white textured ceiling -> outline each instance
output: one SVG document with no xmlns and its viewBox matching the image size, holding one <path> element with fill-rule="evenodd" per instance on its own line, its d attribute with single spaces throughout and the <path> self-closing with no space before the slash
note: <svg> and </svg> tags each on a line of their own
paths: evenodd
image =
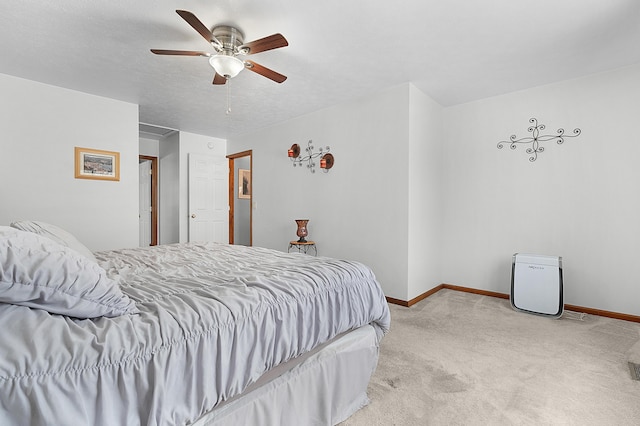
<svg viewBox="0 0 640 426">
<path fill-rule="evenodd" d="M 640 63 L 640 1 L 636 0 L 354 0 L 183 0 L 3 0 L 0 4 L 0 73 L 139 104 L 140 122 L 223 138 L 251 131 L 410 81 L 444 107 L 629 65 Z M 213 71 L 205 58 L 156 56 L 148 49 L 212 50 L 202 37 L 174 12 L 177 8 L 192 11 L 205 25 L 233 24 L 244 30 L 246 42 L 280 32 L 287 38 L 290 46 L 253 55 L 249 58 L 289 77 L 282 85 L 245 70 L 231 81 L 231 114 L 226 115 L 226 86 L 212 86 Z"/>
</svg>

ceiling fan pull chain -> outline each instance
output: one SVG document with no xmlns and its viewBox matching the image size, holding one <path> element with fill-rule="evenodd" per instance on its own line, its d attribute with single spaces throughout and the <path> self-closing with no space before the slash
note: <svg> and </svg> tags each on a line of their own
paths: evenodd
<svg viewBox="0 0 640 426">
<path fill-rule="evenodd" d="M 230 99 L 230 93 L 231 79 L 227 77 L 226 79 L 227 79 L 226 85 L 227 87 L 227 106 L 226 113 L 228 116 L 231 112 Z"/>
</svg>

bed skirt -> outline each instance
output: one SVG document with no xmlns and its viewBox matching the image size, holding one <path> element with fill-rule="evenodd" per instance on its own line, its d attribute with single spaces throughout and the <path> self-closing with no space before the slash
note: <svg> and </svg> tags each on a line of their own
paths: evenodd
<svg viewBox="0 0 640 426">
<path fill-rule="evenodd" d="M 338 424 L 369 403 L 366 391 L 369 382 L 377 364 L 379 351 L 378 340 L 375 330 L 372 326 L 366 325 L 335 339 L 321 348 L 299 359 L 294 359 L 274 371 L 266 373 L 261 380 L 238 397 L 222 404 L 193 423 L 194 426 L 237 425 L 275 425 L 282 426 L 293 425 L 323 426 Z"/>
</svg>

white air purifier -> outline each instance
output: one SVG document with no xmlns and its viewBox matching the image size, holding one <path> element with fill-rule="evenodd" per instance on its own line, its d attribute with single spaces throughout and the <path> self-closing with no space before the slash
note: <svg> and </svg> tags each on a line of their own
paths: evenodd
<svg viewBox="0 0 640 426">
<path fill-rule="evenodd" d="M 558 318 L 563 314 L 563 286 L 562 257 L 516 253 L 512 259 L 512 272 L 510 301 L 513 308 L 518 311 Z"/>
</svg>

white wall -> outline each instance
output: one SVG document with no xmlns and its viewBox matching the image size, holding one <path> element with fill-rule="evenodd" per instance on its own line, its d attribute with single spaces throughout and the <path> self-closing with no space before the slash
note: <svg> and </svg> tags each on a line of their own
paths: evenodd
<svg viewBox="0 0 640 426">
<path fill-rule="evenodd" d="M 154 139 L 143 137 L 139 137 L 139 155 L 142 155 L 154 157 L 159 157 L 159 139 Z"/>
<path fill-rule="evenodd" d="M 439 285 L 442 281 L 441 273 L 442 215 L 442 196 L 443 108 L 414 86 L 410 84 L 410 106 L 408 173 L 406 177 L 408 185 L 408 201 L 409 227 L 407 231 L 408 251 L 408 271 L 407 294 L 402 300 L 410 300 Z"/>
<path fill-rule="evenodd" d="M 180 159 L 179 152 L 180 134 L 176 132 L 159 141 L 159 223 L 159 232 L 160 244 L 165 244 L 178 243 L 180 240 L 179 219 L 180 213 L 180 180 L 179 167 Z"/>
<path fill-rule="evenodd" d="M 633 266 L 640 246 L 639 145 L 635 123 L 640 115 L 640 65 L 615 71 L 514 93 L 444 109 L 408 83 L 356 101 L 320 111 L 229 141 L 229 153 L 253 149 L 254 245 L 286 250 L 288 241 L 296 238 L 294 219 L 309 218 L 309 237 L 317 242 L 320 255 L 360 260 L 374 269 L 387 296 L 407 301 L 442 282 L 505 293 L 509 292 L 511 255 L 518 251 L 564 256 L 565 303 L 636 315 L 640 315 L 639 291 Z M 0 225 L 22 218 L 48 221 L 67 229 L 93 250 L 138 246 L 138 113 L 134 105 L 0 74 L 0 122 L 4 131 L 0 143 Z M 187 152 L 226 154 L 226 141 L 187 133 L 176 134 L 159 143 L 161 178 L 161 243 L 185 241 L 188 234 Z M 111 150 L 121 153 L 121 182 L 74 179 L 74 146 Z M 537 117 L 551 135 L 561 126 L 569 132 L 577 126 L 584 132 L 577 138 L 567 138 L 563 146 L 548 142 L 536 163 L 529 162 L 523 148 L 497 150 L 496 144 L 514 134 L 524 138 L 531 117 Z M 329 144 L 337 162 L 328 174 L 293 168 L 285 152 L 294 141 L 304 149 L 309 138 L 316 147 Z"/>
<path fill-rule="evenodd" d="M 511 255 L 517 251 L 562 256 L 564 261 L 565 303 L 636 315 L 640 314 L 640 288 L 635 268 L 640 250 L 640 172 L 637 122 L 640 115 L 640 65 L 615 71 L 532 89 L 445 109 L 444 171 L 443 178 L 444 197 L 443 280 L 449 283 L 500 292 L 509 293 Z M 561 145 L 548 142 L 536 162 L 530 163 L 524 147 L 497 149 L 496 144 L 514 134 L 518 137 L 531 136 L 527 129 L 533 116 L 546 126 L 545 132 L 552 135 L 560 126 L 568 132 L 577 127 L 583 131 L 579 138 L 569 138 Z"/>
<path fill-rule="evenodd" d="M 7 225 L 14 220 L 23 219 L 39 220 L 55 224 L 72 233 L 93 251 L 138 246 L 138 109 L 136 105 L 74 91 L 0 74 L 0 127 L 2 131 L 0 142 L 0 224 Z M 76 146 L 120 152 L 120 181 L 101 181 L 74 178 L 74 150 Z"/>
<path fill-rule="evenodd" d="M 253 149 L 253 244 L 285 251 L 290 240 L 297 239 L 295 219 L 309 219 L 309 239 L 316 241 L 320 255 L 357 260 L 369 265 L 375 272 L 387 296 L 404 299 L 407 294 L 407 268 L 408 190 L 407 179 L 409 127 L 409 85 L 402 85 L 356 101 L 312 113 L 260 131 L 228 140 L 229 153 Z M 315 147 L 330 145 L 336 163 L 329 173 L 317 172 L 313 175 L 305 168 L 294 168 L 285 153 L 292 143 L 300 144 L 304 153 L 309 138 Z"/>
</svg>

